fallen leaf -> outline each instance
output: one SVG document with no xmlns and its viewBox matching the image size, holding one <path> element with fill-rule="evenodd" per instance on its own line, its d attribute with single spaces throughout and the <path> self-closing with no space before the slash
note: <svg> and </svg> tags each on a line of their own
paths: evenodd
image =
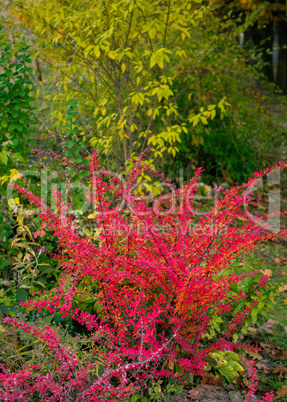
<svg viewBox="0 0 287 402">
<path fill-rule="evenodd" d="M 276 322 L 277 321 L 270 319 L 267 322 L 261 326 L 257 328 L 256 328 L 252 326 L 247 327 L 247 330 L 256 334 L 259 332 L 264 332 L 272 334 L 274 332 L 270 329 Z"/>
<path fill-rule="evenodd" d="M 249 366 L 250 360 L 245 357 L 241 355 L 239 355 L 239 357 L 241 364 L 242 365 L 244 369 L 248 370 L 249 368 Z"/>
<path fill-rule="evenodd" d="M 287 385 L 284 385 L 277 390 L 277 394 L 281 396 L 286 396 L 287 394 Z"/>
<path fill-rule="evenodd" d="M 200 384 L 199 387 L 205 390 L 212 391 L 210 392 L 215 391 L 221 389 L 221 387 L 220 386 L 216 386 L 209 384 Z"/>
<path fill-rule="evenodd" d="M 257 362 L 259 363 L 255 364 L 256 368 L 260 370 L 263 370 L 266 374 L 269 370 L 269 368 L 265 363 L 261 362 Z"/>
<path fill-rule="evenodd" d="M 257 360 L 261 360 L 263 357 L 256 352 L 250 351 L 247 352 L 249 356 L 250 356 L 254 359 Z"/>
<path fill-rule="evenodd" d="M 265 269 L 261 271 L 263 275 L 268 275 L 266 276 L 271 277 L 273 273 L 272 272 L 270 269 Z"/>
<path fill-rule="evenodd" d="M 257 333 L 257 328 L 249 326 L 248 328 L 247 326 L 247 330 L 251 331 L 249 332 Z"/>
<path fill-rule="evenodd" d="M 281 265 L 282 262 L 280 258 L 279 259 L 278 257 L 274 259 L 274 261 L 277 266 Z"/>
<path fill-rule="evenodd" d="M 279 287 L 279 292 L 281 293 L 287 291 L 287 283 L 286 285 Z"/>
<path fill-rule="evenodd" d="M 278 374 L 279 376 L 279 378 L 283 378 L 283 376 L 286 372 L 287 374 L 287 368 L 284 366 L 277 365 L 273 367 L 269 370 L 272 371 L 274 374 Z"/>
<path fill-rule="evenodd" d="M 274 332 L 269 328 L 272 327 L 276 322 L 276 320 L 269 319 L 267 322 L 258 328 L 258 331 L 264 332 L 272 334 Z"/>
<path fill-rule="evenodd" d="M 205 373 L 202 378 L 201 384 L 209 384 L 220 385 L 222 383 L 223 379 L 221 375 L 218 377 L 210 373 Z"/>
<path fill-rule="evenodd" d="M 277 347 L 276 347 L 273 349 L 272 350 L 269 356 L 273 359 L 282 357 L 282 349 Z"/>
<path fill-rule="evenodd" d="M 273 346 L 271 344 L 267 344 L 262 342 L 261 344 L 260 342 L 260 347 L 262 347 L 264 349 L 270 349 L 271 350 Z"/>
</svg>

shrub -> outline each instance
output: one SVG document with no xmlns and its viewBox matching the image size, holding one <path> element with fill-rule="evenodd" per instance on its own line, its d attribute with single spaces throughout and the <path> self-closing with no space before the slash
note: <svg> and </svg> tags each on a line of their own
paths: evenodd
<svg viewBox="0 0 287 402">
<path fill-rule="evenodd" d="M 7 32 L 3 31 L 3 27 L 0 25 L 0 141 L 1 145 L 0 158 L 0 196 L 1 202 L 0 229 L 0 302 L 2 305 L 3 300 L 14 305 L 17 298 L 16 292 L 19 287 L 20 279 L 11 271 L 11 260 L 15 262 L 16 254 L 12 246 L 13 236 L 16 236 L 16 225 L 21 222 L 19 215 L 17 221 L 9 209 L 16 200 L 7 200 L 7 183 L 15 181 L 21 176 L 18 170 L 20 165 L 26 163 L 28 159 L 27 155 L 33 143 L 32 137 L 34 132 L 33 128 L 36 122 L 34 117 L 33 96 L 32 98 L 33 86 L 30 78 L 32 70 L 29 66 L 31 63 L 31 58 L 29 54 L 29 47 L 25 42 L 24 38 L 20 40 L 14 38 L 12 41 Z M 26 234 L 30 230 L 26 228 Z"/>
<path fill-rule="evenodd" d="M 27 159 L 25 153 L 28 152 L 31 146 L 31 141 L 30 137 L 32 132 L 31 126 L 37 122 L 34 119 L 34 108 L 32 107 L 33 97 L 31 96 L 33 89 L 30 77 L 32 70 L 29 66 L 31 59 L 28 53 L 29 46 L 27 46 L 24 40 L 18 41 L 12 45 L 5 35 L 1 33 L 0 38 L 0 114 L 1 118 L 0 127 L 0 139 L 2 146 L 0 154 L 0 171 L 2 184 L 9 180 L 9 176 L 2 176 L 3 172 L 7 173 L 7 170 L 13 168 Z M 4 28 L 0 25 L 0 32 Z M 30 145 L 27 144 L 29 139 Z"/>
<path fill-rule="evenodd" d="M 56 289 L 22 303 L 28 313 L 37 309 L 42 315 L 57 314 L 64 318 L 77 323 L 85 328 L 88 341 L 85 351 L 90 361 L 84 363 L 78 352 L 64 347 L 60 335 L 48 325 L 42 329 L 33 322 L 10 316 L 3 319 L 4 323 L 32 335 L 45 345 L 46 361 L 27 365 L 13 374 L 2 364 L 0 397 L 8 401 L 72 401 L 123 400 L 133 394 L 144 392 L 153 382 L 164 379 L 172 384 L 187 373 L 202 374 L 207 364 L 207 354 L 223 351 L 232 351 L 235 346 L 240 347 L 232 338 L 259 300 L 243 303 L 249 296 L 246 291 L 230 292 L 231 287 L 247 277 L 243 274 L 222 274 L 237 256 L 249 252 L 257 242 L 286 237 L 286 231 L 272 232 L 266 216 L 263 224 L 245 213 L 243 206 L 251 206 L 255 202 L 251 195 L 257 182 L 261 177 L 286 165 L 282 162 L 272 168 L 256 174 L 248 183 L 223 191 L 223 196 L 209 212 L 197 219 L 197 228 L 189 231 L 189 225 L 195 222 L 194 199 L 201 170 L 196 171 L 194 177 L 180 190 L 145 163 L 143 153 L 124 181 L 99 168 L 98 153 L 93 153 L 89 165 L 90 191 L 86 188 L 86 196 L 95 207 L 95 212 L 91 217 L 99 230 L 96 238 L 80 236 L 72 218 L 68 216 L 63 194 L 53 187 L 54 211 L 28 190 L 14 185 L 19 193 L 40 209 L 37 214 L 58 239 L 58 252 L 56 256 L 62 269 L 62 277 Z M 153 176 L 171 189 L 171 194 L 166 193 L 154 199 L 151 207 L 151 198 L 138 191 L 142 175 Z M 223 317 L 223 329 L 219 335 L 210 336 L 210 324 L 214 315 Z M 261 274 L 255 290 L 265 286 L 268 277 Z M 75 166 L 66 159 L 52 154 L 64 164 Z M 53 360 L 53 371 L 48 369 L 47 362 Z M 242 309 L 236 312 L 234 307 L 243 302 Z M 248 276 L 260 275 L 252 272 Z"/>
<path fill-rule="evenodd" d="M 79 130 L 73 134 L 77 137 L 77 148 L 85 140 L 101 152 L 101 159 L 107 168 L 117 170 L 132 157 L 138 157 L 145 147 L 151 145 L 154 149 L 150 159 L 170 177 L 179 168 L 190 170 L 192 165 L 204 167 L 213 180 L 223 176 L 224 181 L 235 181 L 239 183 L 247 179 L 257 165 L 258 156 L 263 157 L 270 147 L 276 146 L 275 140 L 281 141 L 279 134 L 275 134 L 266 105 L 266 100 L 256 88 L 256 79 L 263 83 L 263 78 L 246 62 L 254 56 L 240 47 L 238 41 L 239 32 L 246 29 L 251 22 L 247 21 L 239 27 L 227 16 L 221 19 L 217 17 L 216 9 L 203 0 L 163 2 L 144 0 L 140 2 L 112 0 L 96 3 L 92 1 L 54 2 L 23 0 L 16 0 L 7 6 L 11 9 L 13 22 L 16 17 L 22 24 L 21 29 L 27 29 L 35 35 L 36 62 L 43 74 L 38 93 L 45 109 L 49 103 L 49 124 L 61 126 L 66 122 L 66 103 L 72 99 L 78 101 Z M 69 140 L 68 147 L 72 158 L 74 149 Z M 57 144 L 51 143 L 54 151 Z"/>
</svg>

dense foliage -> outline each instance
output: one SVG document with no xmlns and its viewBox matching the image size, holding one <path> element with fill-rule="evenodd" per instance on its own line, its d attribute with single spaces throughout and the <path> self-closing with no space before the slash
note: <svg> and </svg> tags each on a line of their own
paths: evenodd
<svg viewBox="0 0 287 402">
<path fill-rule="evenodd" d="M 52 210 L 28 190 L 14 185 L 14 189 L 38 207 L 44 230 L 51 230 L 58 239 L 58 252 L 52 256 L 58 260 L 63 272 L 57 288 L 21 304 L 29 312 L 37 308 L 38 312 L 47 314 L 58 313 L 64 319 L 68 317 L 84 326 L 88 332 L 86 353 L 91 357 L 84 365 L 76 352 L 63 348 L 61 338 L 48 326 L 42 328 L 21 318 L 5 317 L 3 322 L 30 334 L 47 344 L 45 361 L 23 367 L 20 371 L 11 374 L 2 363 L 2 386 L 0 390 L 2 399 L 18 401 L 31 400 L 55 401 L 68 400 L 121 400 L 133 394 L 147 390 L 153 381 L 166 377 L 171 384 L 186 373 L 202 374 L 207 364 L 206 357 L 216 351 L 232 351 L 235 346 L 240 348 L 233 337 L 249 316 L 256 319 L 259 310 L 272 296 L 268 277 L 261 274 L 261 279 L 253 282 L 252 278 L 260 272 L 237 275 L 228 271 L 237 255 L 250 251 L 257 242 L 286 237 L 286 231 L 271 232 L 268 221 L 259 224 L 252 216 L 248 217 L 242 207 L 253 205 L 251 194 L 261 177 L 285 166 L 283 162 L 258 174 L 246 184 L 223 191 L 224 195 L 209 212 L 199 219 L 197 227 L 190 229 L 195 217 L 194 200 L 201 170 L 181 189 L 177 190 L 169 181 L 145 164 L 142 155 L 127 176 L 125 183 L 99 167 L 98 154 L 93 153 L 89 166 L 90 188 L 86 187 L 86 196 L 96 209 L 92 217 L 99 230 L 96 239 L 80 236 L 72 219 L 67 216 L 67 206 L 55 185 L 53 191 L 55 209 Z M 145 172 L 151 174 L 170 187 L 171 193 L 153 199 L 153 206 L 137 190 L 137 179 Z M 223 371 L 233 379 L 242 368 L 236 361 L 236 353 L 235 360 Z M 252 288 L 240 290 L 239 284 L 248 278 Z M 81 299 L 95 300 L 92 308 L 83 308 L 87 302 Z M 54 155 L 63 163 L 74 166 L 72 162 Z M 265 297 L 259 301 L 259 289 Z M 53 365 L 54 371 L 47 370 L 49 364 Z M 238 219 L 245 222 L 238 226 Z"/>
<path fill-rule="evenodd" d="M 29 140 L 32 134 L 31 125 L 36 122 L 33 119 L 33 108 L 31 103 L 33 99 L 31 95 L 32 90 L 30 76 L 33 70 L 28 66 L 31 62 L 30 55 L 26 52 L 29 48 L 24 41 L 19 41 L 13 48 L 11 53 L 12 43 L 6 40 L 5 35 L 0 35 L 0 64 L 3 69 L 0 76 L 0 113 L 1 117 L 0 132 L 0 139 L 2 147 L 0 155 L 0 172 L 1 176 L 10 169 L 16 166 L 17 163 L 24 162 L 24 158 L 25 152 L 29 151 Z M 8 180 L 9 176 L 2 178 L 4 182 Z M 18 51 L 14 57 L 15 51 Z"/>
<path fill-rule="evenodd" d="M 274 305 L 274 295 L 278 295 L 284 272 L 277 270 L 275 279 L 254 260 L 252 252 L 256 244 L 286 241 L 286 226 L 282 224 L 278 191 L 279 177 L 286 164 L 280 161 L 271 169 L 260 170 L 248 179 L 252 171 L 261 168 L 284 140 L 282 132 L 273 122 L 263 93 L 271 88 L 261 73 L 264 62 L 257 52 L 239 46 L 239 34 L 262 22 L 257 0 L 247 1 L 244 20 L 240 21 L 233 14 L 224 15 L 221 1 L 95 0 L 56 0 L 52 2 L 26 0 L 0 1 L 5 14 L 4 33 L 0 38 L 0 178 L 1 182 L 0 251 L 0 400 L 10 402 L 127 400 L 133 402 L 166 401 L 186 385 L 191 388 L 206 377 L 232 388 L 249 387 L 248 397 L 252 398 L 257 386 L 255 366 L 241 358 L 248 353 L 256 353 L 257 345 L 244 343 L 250 331 L 269 330 L 269 322 L 260 325 Z M 258 215 L 263 203 L 257 189 L 265 191 L 269 183 L 269 214 Z M 266 394 L 263 401 L 271 401 L 272 395 Z M 219 178 L 227 183 L 217 186 Z"/>
<path fill-rule="evenodd" d="M 37 67 L 34 75 L 39 78 L 38 95 L 45 107 L 49 106 L 48 126 L 57 127 L 66 123 L 66 103 L 71 100 L 78 101 L 79 123 L 78 143 L 85 141 L 100 151 L 102 162 L 108 169 L 119 170 L 131 157 L 136 158 L 150 144 L 154 149 L 149 161 L 173 178 L 181 167 L 185 169 L 189 178 L 196 167 L 203 167 L 212 179 L 222 178 L 226 181 L 242 182 L 255 170 L 258 157 L 262 158 L 278 140 L 278 135 L 271 122 L 264 98 L 255 86 L 259 76 L 255 65 L 261 60 L 239 46 L 238 34 L 248 27 L 248 21 L 239 27 L 230 19 L 218 18 L 212 4 L 201 1 L 121 1 L 105 2 L 57 1 L 52 3 L 44 1 L 16 0 L 10 5 L 13 21 L 15 17 L 35 35 L 35 48 Z M 54 142 L 52 148 L 58 151 Z"/>
<path fill-rule="evenodd" d="M 5 270 L 10 265 L 9 259 L 13 253 L 11 246 L 13 239 L 16 221 L 9 211 L 7 203 L 7 183 L 17 180 L 21 175 L 18 170 L 21 166 L 25 166 L 28 160 L 28 153 L 33 142 L 31 138 L 33 133 L 34 116 L 31 75 L 32 69 L 28 66 L 31 62 L 30 56 L 27 52 L 29 46 L 26 45 L 24 40 L 18 40 L 13 43 L 6 35 L 1 33 L 0 40 L 0 64 L 2 70 L 0 76 L 0 140 L 1 144 L 0 161 L 0 179 L 1 185 L 0 192 L 1 202 L 0 231 L 0 241 L 1 253 L 0 257 L 1 285 L 3 281 L 8 279 Z M 2 298 L 3 294 L 1 294 L 1 302 L 3 302 Z M 0 27 L 1 32 L 3 27 Z"/>
</svg>

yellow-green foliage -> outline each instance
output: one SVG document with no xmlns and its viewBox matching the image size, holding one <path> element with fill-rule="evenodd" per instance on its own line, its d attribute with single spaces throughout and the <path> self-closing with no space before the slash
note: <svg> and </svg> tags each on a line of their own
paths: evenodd
<svg viewBox="0 0 287 402">
<path fill-rule="evenodd" d="M 240 363 L 239 357 L 236 353 L 229 351 L 217 351 L 209 354 L 208 365 L 206 369 L 207 371 L 214 370 L 217 375 L 219 374 L 226 379 L 230 383 L 235 380 L 238 376 L 240 372 L 244 372 L 244 370 Z"/>
<path fill-rule="evenodd" d="M 206 125 L 208 119 L 213 119 L 217 115 L 222 116 L 224 112 L 225 99 L 220 98 L 210 103 L 197 114 L 190 109 L 190 120 L 183 119 L 179 109 L 177 88 L 174 84 L 188 64 L 195 65 L 200 56 L 200 41 L 194 39 L 199 24 L 208 19 L 209 9 L 201 0 L 176 0 L 172 1 L 146 0 L 110 0 L 96 1 L 92 0 L 54 1 L 14 0 L 12 6 L 12 15 L 25 23 L 38 36 L 38 58 L 45 61 L 55 72 L 48 77 L 56 91 L 45 92 L 46 101 L 53 105 L 53 115 L 60 123 L 64 118 L 63 111 L 68 100 L 77 99 L 82 106 L 80 118 L 93 115 L 94 119 L 85 125 L 91 145 L 108 155 L 115 155 L 116 167 L 120 167 L 121 163 L 138 154 L 150 144 L 154 149 L 154 158 L 161 158 L 165 155 L 175 156 L 179 150 L 178 145 L 188 130 L 187 123 L 191 128 L 199 124 Z"/>
</svg>

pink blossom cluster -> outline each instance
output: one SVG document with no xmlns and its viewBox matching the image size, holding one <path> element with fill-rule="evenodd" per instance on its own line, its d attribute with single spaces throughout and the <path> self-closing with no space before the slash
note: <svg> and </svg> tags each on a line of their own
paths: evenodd
<svg viewBox="0 0 287 402">
<path fill-rule="evenodd" d="M 249 389 L 246 396 L 247 396 L 248 400 L 243 402 L 247 402 L 251 401 L 258 402 L 271 402 L 274 396 L 273 390 L 269 393 L 268 391 L 263 397 L 263 401 L 258 399 L 256 399 L 255 393 L 257 390 L 258 382 L 258 378 L 256 374 L 256 369 L 254 366 L 254 362 L 252 361 L 248 363 L 250 367 L 249 372 L 249 376 L 250 380 Z"/>
</svg>

